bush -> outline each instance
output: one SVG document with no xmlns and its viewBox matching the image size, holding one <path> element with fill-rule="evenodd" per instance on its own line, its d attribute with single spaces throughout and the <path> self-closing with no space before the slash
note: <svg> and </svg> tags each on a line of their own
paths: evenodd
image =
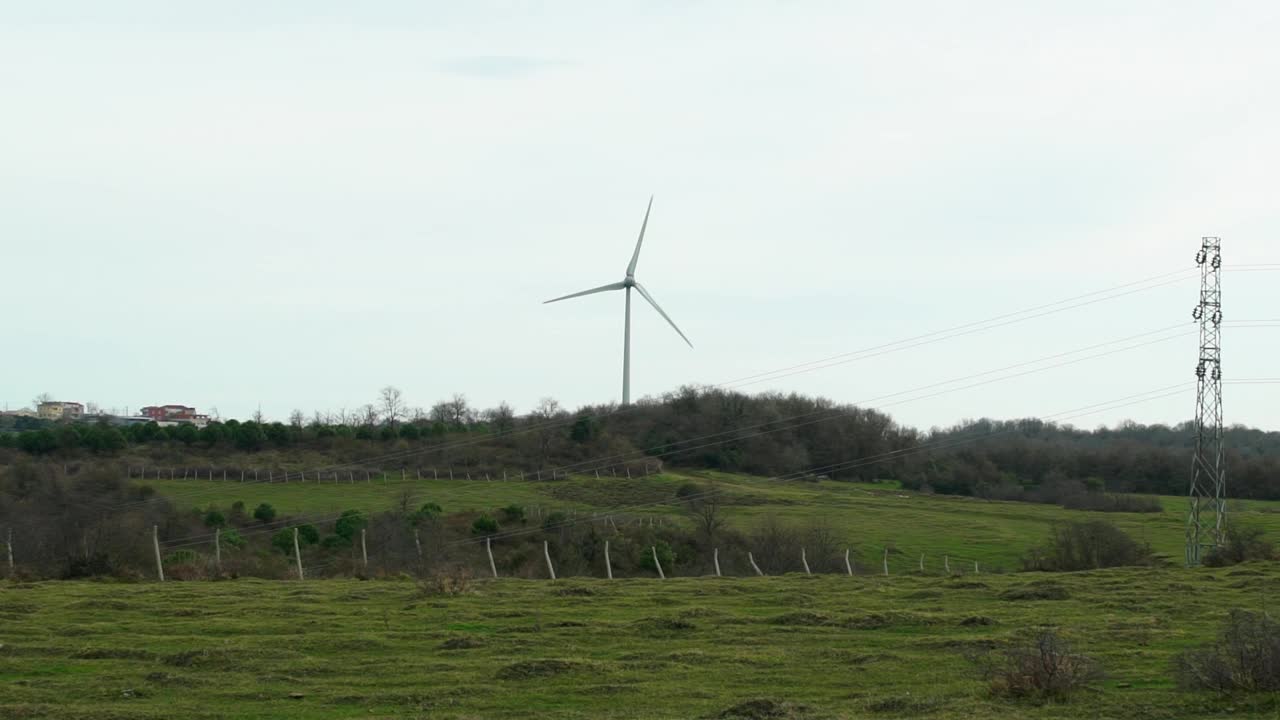
<svg viewBox="0 0 1280 720">
<path fill-rule="evenodd" d="M 210 528 L 220 528 L 226 526 L 226 518 L 221 512 L 215 509 L 210 509 L 205 515 L 203 521 L 205 525 Z"/>
<path fill-rule="evenodd" d="M 224 545 L 235 548 L 242 547 L 246 541 L 236 529 L 224 529 L 220 536 L 220 542 Z"/>
<path fill-rule="evenodd" d="M 368 523 L 359 510 L 348 510 L 343 512 L 340 518 L 335 522 L 334 531 L 335 535 L 345 539 L 350 543 L 354 538 L 358 531 L 366 527 Z"/>
<path fill-rule="evenodd" d="M 1152 554 L 1149 547 L 1135 541 L 1111 523 L 1096 520 L 1085 522 L 1074 522 L 1053 527 L 1047 545 L 1031 549 L 1022 561 L 1026 570 L 1054 571 L 1073 571 L 1148 564 Z"/>
<path fill-rule="evenodd" d="M 455 563 L 440 568 L 418 582 L 418 589 L 422 595 L 447 595 L 451 596 L 460 595 L 471 591 L 472 572 L 464 565 Z"/>
<path fill-rule="evenodd" d="M 432 502 L 426 502 L 410 516 L 410 523 L 415 527 L 438 518 L 443 512 L 439 504 Z"/>
<path fill-rule="evenodd" d="M 1209 645 L 1183 652 L 1174 660 L 1175 674 L 1181 687 L 1188 689 L 1206 689 L 1226 693 L 1233 691 L 1258 692 L 1280 692 L 1280 624 L 1265 615 L 1237 609 L 1231 612 L 1217 641 Z"/>
<path fill-rule="evenodd" d="M 254 518 L 264 523 L 269 523 L 275 518 L 277 513 L 274 507 L 267 503 L 263 503 L 256 507 L 253 513 Z"/>
<path fill-rule="evenodd" d="M 511 523 L 516 522 L 524 522 L 525 518 L 525 511 L 523 507 L 515 504 L 513 504 L 506 507 L 501 510 L 504 521 Z"/>
<path fill-rule="evenodd" d="M 1247 526 L 1229 525 L 1225 531 L 1223 545 L 1210 551 L 1203 559 L 1203 564 L 1212 567 L 1222 567 L 1253 560 L 1270 560 L 1275 558 L 1274 546 L 1263 537 L 1264 533 L 1262 528 Z"/>
<path fill-rule="evenodd" d="M 1108 512 L 1154 513 L 1163 512 L 1163 507 L 1156 497 L 1122 494 L 1090 493 L 1086 492 L 1062 497 L 1059 504 L 1066 509 Z"/>
<path fill-rule="evenodd" d="M 1069 645 L 1052 630 L 1043 630 L 1019 644 L 1000 650 L 991 650 L 969 657 L 978 667 L 982 676 L 989 684 L 989 691 L 993 696 L 1014 698 L 1049 699 L 1063 699 L 1101 679 L 1102 673 L 1097 663 L 1089 657 L 1071 652 Z"/>
<path fill-rule="evenodd" d="M 568 522 L 568 517 L 562 512 L 556 511 L 547 514 L 544 518 L 542 524 L 542 529 L 548 532 L 553 531 L 557 531 Z"/>
<path fill-rule="evenodd" d="M 486 515 L 481 515 L 472 523 L 472 534 L 477 535 L 492 535 L 498 531 L 498 523 L 492 518 Z"/>
</svg>

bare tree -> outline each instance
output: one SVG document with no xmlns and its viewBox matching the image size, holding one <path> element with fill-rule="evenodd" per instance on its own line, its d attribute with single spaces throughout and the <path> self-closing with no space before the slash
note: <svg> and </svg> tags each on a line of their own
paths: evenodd
<svg viewBox="0 0 1280 720">
<path fill-rule="evenodd" d="M 85 414 L 92 416 L 98 415 L 102 413 L 102 408 L 95 402 L 90 401 L 85 404 Z"/>
<path fill-rule="evenodd" d="M 377 409 L 371 404 L 366 404 L 361 409 L 359 419 L 362 424 L 369 427 L 372 427 L 378 424 L 379 418 Z"/>
<path fill-rule="evenodd" d="M 289 416 L 289 423 L 295 428 L 301 429 L 304 423 L 304 415 L 300 409 L 294 409 Z"/>
<path fill-rule="evenodd" d="M 381 389 L 379 393 L 379 402 L 383 416 L 388 424 L 394 427 L 404 414 L 404 405 L 402 392 L 398 388 L 388 385 Z"/>
<path fill-rule="evenodd" d="M 497 407 L 486 410 L 483 415 L 486 422 L 490 425 L 490 429 L 497 434 L 505 433 L 511 430 L 514 426 L 515 413 L 512 407 L 503 400 Z"/>
<path fill-rule="evenodd" d="M 698 492 L 688 495 L 684 499 L 687 510 L 691 516 L 698 531 L 708 544 L 712 543 L 726 522 L 722 512 L 722 504 L 723 500 L 719 487 L 714 484 L 701 488 Z"/>
<path fill-rule="evenodd" d="M 38 410 L 40 405 L 44 403 L 53 401 L 53 395 L 47 392 L 42 392 L 32 399 L 32 410 Z"/>
<path fill-rule="evenodd" d="M 433 420 L 447 424 L 455 428 L 465 427 L 472 419 L 472 411 L 464 394 L 456 393 L 448 400 L 442 401 L 433 406 L 432 411 Z"/>
<path fill-rule="evenodd" d="M 264 422 L 264 416 L 259 405 L 255 411 L 252 416 L 252 420 L 256 423 L 260 425 Z"/>
</svg>

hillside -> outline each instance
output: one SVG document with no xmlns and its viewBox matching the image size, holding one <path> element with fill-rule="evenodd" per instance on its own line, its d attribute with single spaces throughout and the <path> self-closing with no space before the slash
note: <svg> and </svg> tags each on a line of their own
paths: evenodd
<svg viewBox="0 0 1280 720">
<path fill-rule="evenodd" d="M 803 576 L 734 579 L 474 581 L 462 595 L 426 594 L 411 581 L 235 581 L 212 583 L 125 584 L 72 582 L 0 585 L 0 713 L 3 717 L 114 718 L 638 718 L 1014 718 L 1271 716 L 1277 709 L 1274 695 L 1226 696 L 1175 689 L 1171 662 L 1178 651 L 1211 640 L 1229 607 L 1260 608 L 1280 584 L 1280 570 L 1269 565 L 1219 570 L 1129 569 L 1046 576 L 1012 575 L 956 578 Z M 1002 645 L 1044 625 L 1055 626 L 1075 650 L 1098 660 L 1107 679 L 1067 701 L 1041 704 L 990 697 L 966 655 Z"/>
<path fill-rule="evenodd" d="M 1023 552 L 1044 540 L 1054 523 L 1092 519 L 1108 520 L 1169 558 L 1183 556 L 1186 498 L 1161 497 L 1162 513 L 1105 513 L 1064 509 L 1052 505 L 927 494 L 903 490 L 894 483 L 783 481 L 718 472 L 668 472 L 633 480 L 576 476 L 558 481 L 398 480 L 346 483 L 248 483 L 195 480 L 136 481 L 153 487 L 181 508 L 225 508 L 240 500 L 249 508 L 266 501 L 284 515 L 333 516 L 343 510 L 384 511 L 404 502 L 413 507 L 429 501 L 439 504 L 446 513 L 491 513 L 510 504 L 522 505 L 531 516 L 559 511 L 582 518 L 612 516 L 615 522 L 655 517 L 674 525 L 691 526 L 694 521 L 677 500 L 676 490 L 685 483 L 713 483 L 725 493 L 724 514 L 728 528 L 747 532 L 771 517 L 789 526 L 820 525 L 829 528 L 842 549 L 848 545 L 873 570 L 881 569 L 883 548 L 891 548 L 889 560 L 892 572 L 918 571 L 920 554 L 931 572 L 940 572 L 944 554 L 967 567 L 976 561 L 989 570 L 1016 570 Z M 1280 531 L 1280 501 L 1234 501 L 1231 522 L 1264 527 L 1270 535 Z M 796 556 L 794 570 L 801 570 Z"/>
</svg>

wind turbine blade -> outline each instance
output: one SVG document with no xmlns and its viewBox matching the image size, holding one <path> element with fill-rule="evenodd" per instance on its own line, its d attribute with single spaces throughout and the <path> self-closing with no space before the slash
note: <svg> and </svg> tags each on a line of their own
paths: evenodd
<svg viewBox="0 0 1280 720">
<path fill-rule="evenodd" d="M 625 283 L 621 282 L 617 282 L 567 295 L 543 302 L 546 304 L 553 303 L 559 301 L 587 295 L 614 290 L 620 290 L 626 287 Z"/>
<path fill-rule="evenodd" d="M 653 200 L 652 194 L 646 210 L 644 219 L 637 243 L 633 252 L 633 256 L 627 269 L 627 275 L 630 276 L 634 275 L 638 260 Z"/>
<path fill-rule="evenodd" d="M 633 286 L 675 330 L 692 349 L 693 345 L 689 340 L 673 321 L 658 304 L 652 296 L 638 283 Z"/>
</svg>

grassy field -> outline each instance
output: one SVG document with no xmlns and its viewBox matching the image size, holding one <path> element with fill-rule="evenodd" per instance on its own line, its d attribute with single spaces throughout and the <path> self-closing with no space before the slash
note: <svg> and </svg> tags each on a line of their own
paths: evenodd
<svg viewBox="0 0 1280 720">
<path fill-rule="evenodd" d="M 687 522 L 671 502 L 680 483 L 716 481 L 732 500 L 725 510 L 731 527 L 747 529 L 770 515 L 789 523 L 825 522 L 866 559 L 879 566 L 883 547 L 895 548 L 889 559 L 894 573 L 917 569 L 921 553 L 932 571 L 941 571 L 942 556 L 970 568 L 975 560 L 987 570 L 1015 570 L 1024 551 L 1045 539 L 1052 524 L 1064 521 L 1100 518 L 1114 523 L 1169 558 L 1182 558 L 1186 501 L 1182 498 L 1163 498 L 1164 513 L 1100 513 L 1066 510 L 1056 506 L 910 493 L 889 484 L 783 482 L 747 476 L 700 472 L 670 473 L 632 480 L 580 478 L 550 482 L 416 480 L 345 484 L 248 484 L 201 481 L 145 481 L 183 507 L 227 506 L 240 499 L 250 508 L 267 501 L 283 514 L 332 513 L 351 508 L 374 511 L 392 508 L 407 491 L 415 504 L 435 500 L 448 512 L 489 510 L 514 503 L 533 509 L 615 514 L 619 517 L 660 515 L 672 522 Z M 1271 533 L 1280 532 L 1280 502 L 1241 502 L 1232 504 L 1232 521 L 1261 526 Z"/>
<path fill-rule="evenodd" d="M 797 576 L 734 579 L 483 581 L 457 596 L 424 594 L 411 580 L 261 581 L 123 584 L 86 582 L 0 583 L 0 717 L 11 718 L 565 718 L 1064 718 L 1097 717 L 1156 718 L 1275 716 L 1280 710 L 1276 697 L 1229 698 L 1177 690 L 1171 681 L 1170 660 L 1181 649 L 1210 639 L 1229 607 L 1261 608 L 1280 586 L 1280 569 L 1270 565 L 1219 570 L 1131 569 L 1057 575 L 991 575 L 974 578 Z M 963 653 L 1001 643 L 1046 623 L 1059 628 L 1078 650 L 1099 659 L 1108 675 L 1102 684 L 1068 701 L 1044 705 L 991 698 Z M 1052 590 L 1057 599 L 1015 599 L 1027 588 Z"/>
</svg>

